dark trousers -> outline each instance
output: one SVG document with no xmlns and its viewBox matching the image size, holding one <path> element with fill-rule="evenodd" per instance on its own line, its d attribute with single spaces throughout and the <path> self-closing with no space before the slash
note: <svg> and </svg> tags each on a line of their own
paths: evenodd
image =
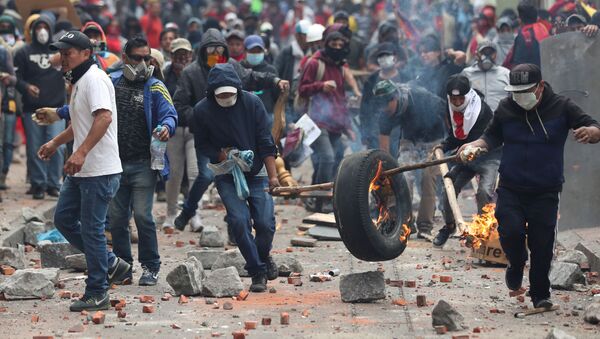
<svg viewBox="0 0 600 339">
<path fill-rule="evenodd" d="M 549 274 L 553 253 L 556 230 L 559 201 L 559 192 L 529 193 L 518 192 L 500 186 L 497 191 L 498 195 L 496 212 L 499 228 L 500 241 L 503 249 L 511 266 L 516 267 L 523 267 L 527 259 L 527 247 L 529 248 L 531 262 L 529 275 L 531 300 L 535 302 L 550 297 L 550 287 Z"/>
</svg>

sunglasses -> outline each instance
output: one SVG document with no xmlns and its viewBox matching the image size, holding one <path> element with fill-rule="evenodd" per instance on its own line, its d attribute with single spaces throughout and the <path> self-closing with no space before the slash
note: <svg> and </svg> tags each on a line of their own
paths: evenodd
<svg viewBox="0 0 600 339">
<path fill-rule="evenodd" d="M 142 56 L 140 55 L 127 55 L 129 59 L 130 59 L 136 62 L 141 62 L 142 60 L 146 62 L 150 61 L 153 58 L 149 55 Z"/>
<path fill-rule="evenodd" d="M 219 54 L 223 54 L 225 50 L 226 49 L 222 46 L 210 46 L 206 47 L 206 53 L 209 54 L 214 54 L 215 52 L 215 51 Z"/>
</svg>

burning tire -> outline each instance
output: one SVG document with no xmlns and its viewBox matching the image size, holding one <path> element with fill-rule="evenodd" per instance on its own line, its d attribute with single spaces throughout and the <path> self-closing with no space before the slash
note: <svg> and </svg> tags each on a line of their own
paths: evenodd
<svg viewBox="0 0 600 339">
<path fill-rule="evenodd" d="M 357 153 L 344 158 L 340 166 L 334 186 L 334 211 L 339 231 L 343 242 L 350 252 L 359 259 L 369 261 L 382 261 L 394 259 L 403 253 L 410 230 L 407 226 L 411 216 L 411 198 L 408 186 L 403 175 L 399 174 L 389 177 L 380 175 L 384 171 L 398 166 L 396 161 L 389 153 L 378 150 L 370 150 Z"/>
</svg>

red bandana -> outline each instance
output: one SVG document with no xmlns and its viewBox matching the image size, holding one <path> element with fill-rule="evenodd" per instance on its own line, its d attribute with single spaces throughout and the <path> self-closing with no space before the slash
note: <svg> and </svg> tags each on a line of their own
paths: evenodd
<svg viewBox="0 0 600 339">
<path fill-rule="evenodd" d="M 453 112 L 453 119 L 456 126 L 454 132 L 455 136 L 457 139 L 462 140 L 466 139 L 466 136 L 463 129 L 464 120 L 464 116 L 462 113 L 458 112 Z"/>
</svg>

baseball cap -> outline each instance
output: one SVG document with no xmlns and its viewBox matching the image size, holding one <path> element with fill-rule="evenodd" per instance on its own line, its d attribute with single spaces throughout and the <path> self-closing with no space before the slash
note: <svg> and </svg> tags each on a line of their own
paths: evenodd
<svg viewBox="0 0 600 339">
<path fill-rule="evenodd" d="M 504 16 L 499 19 L 498 20 L 496 24 L 497 28 L 501 28 L 504 25 L 506 25 L 510 27 L 511 29 L 513 26 L 513 21 L 510 17 L 506 16 Z"/>
<path fill-rule="evenodd" d="M 587 24 L 587 20 L 582 16 L 578 14 L 572 14 L 566 19 L 566 23 L 568 27 L 569 26 L 577 24 L 581 24 L 585 25 Z"/>
<path fill-rule="evenodd" d="M 216 96 L 217 95 L 224 93 L 237 93 L 237 88 L 232 86 L 223 86 L 216 88 L 214 92 Z"/>
<path fill-rule="evenodd" d="M 50 44 L 50 50 L 55 51 L 72 48 L 85 49 L 91 49 L 92 47 L 90 39 L 82 32 L 73 30 L 65 33 L 61 36 L 57 42 Z"/>
<path fill-rule="evenodd" d="M 537 65 L 531 64 L 519 64 L 512 69 L 509 76 L 509 81 L 510 85 L 505 87 L 505 91 L 512 92 L 517 92 L 527 90 L 533 87 L 537 84 L 542 80 L 541 70 Z"/>
<path fill-rule="evenodd" d="M 484 40 L 478 44 L 478 53 L 482 53 L 483 50 L 487 48 L 491 48 L 492 49 L 496 52 L 497 51 L 497 47 L 495 43 L 492 41 L 488 40 Z"/>
<path fill-rule="evenodd" d="M 256 35 L 249 35 L 244 41 L 244 45 L 246 50 L 250 50 L 255 47 L 260 47 L 265 50 L 264 42 L 262 38 L 260 36 Z"/>
<path fill-rule="evenodd" d="M 446 85 L 446 89 L 447 95 L 452 96 L 464 96 L 469 92 L 471 88 L 469 79 L 461 75 L 457 74 L 450 76 L 448 80 Z"/>
<path fill-rule="evenodd" d="M 295 32 L 301 34 L 307 34 L 308 30 L 311 25 L 311 22 L 303 19 L 303 20 L 298 21 L 298 22 L 295 27 Z"/>
<path fill-rule="evenodd" d="M 373 90 L 373 94 L 378 97 L 383 97 L 392 95 L 397 91 L 397 87 L 394 83 L 394 82 L 388 79 L 380 81 L 375 85 L 375 86 Z"/>
<path fill-rule="evenodd" d="M 171 53 L 175 53 L 178 50 L 182 49 L 188 51 L 193 51 L 192 45 L 191 44 L 187 39 L 183 38 L 176 38 L 178 39 L 174 39 L 171 43 Z"/>
<path fill-rule="evenodd" d="M 244 40 L 245 36 L 245 35 L 242 31 L 238 30 L 231 30 L 226 36 L 226 40 L 228 40 L 232 38 L 237 38 L 243 40 Z"/>
</svg>

